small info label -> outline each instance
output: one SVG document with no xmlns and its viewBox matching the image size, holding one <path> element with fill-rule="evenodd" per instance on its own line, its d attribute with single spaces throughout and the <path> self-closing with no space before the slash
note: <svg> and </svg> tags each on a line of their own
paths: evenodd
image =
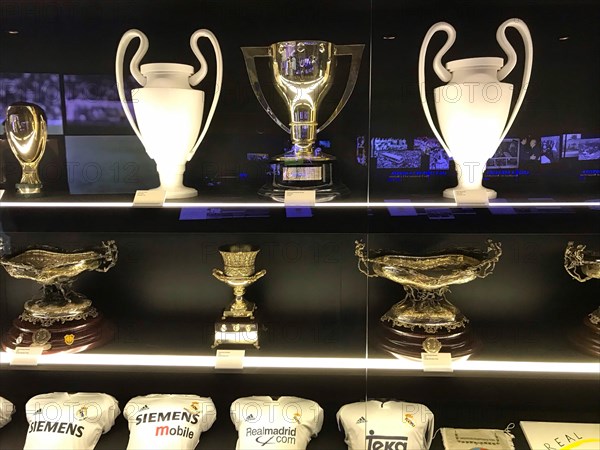
<svg viewBox="0 0 600 450">
<path fill-rule="evenodd" d="M 43 350 L 43 346 L 33 346 L 31 347 L 16 347 L 13 353 L 10 361 L 10 365 L 21 366 L 38 366 L 38 357 L 42 354 Z"/>
<path fill-rule="evenodd" d="M 133 207 L 152 207 L 163 206 L 166 198 L 166 191 L 158 189 L 154 189 L 150 190 L 137 190 L 133 202 Z"/>
<path fill-rule="evenodd" d="M 245 350 L 217 350 L 216 352 L 215 369 L 243 369 L 243 361 L 245 354 Z"/>
<path fill-rule="evenodd" d="M 426 372 L 453 372 L 451 353 L 421 353 L 421 359 L 423 366 L 423 370 Z"/>
<path fill-rule="evenodd" d="M 314 206 L 316 202 L 316 190 L 285 190 L 284 200 L 285 206 Z"/>
</svg>

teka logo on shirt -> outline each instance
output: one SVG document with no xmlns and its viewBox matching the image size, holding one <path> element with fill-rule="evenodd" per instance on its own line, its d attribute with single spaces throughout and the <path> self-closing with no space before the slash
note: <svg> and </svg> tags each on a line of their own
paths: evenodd
<svg viewBox="0 0 600 450">
<path fill-rule="evenodd" d="M 381 436 L 375 435 L 373 430 L 369 430 L 369 436 L 366 436 L 367 444 L 367 450 L 408 450 L 408 436 Z"/>
<path fill-rule="evenodd" d="M 246 437 L 255 436 L 255 441 L 263 446 L 279 444 L 296 444 L 296 429 L 291 427 L 270 428 L 264 427 L 259 427 L 255 428 L 249 427 L 246 430 Z"/>
</svg>

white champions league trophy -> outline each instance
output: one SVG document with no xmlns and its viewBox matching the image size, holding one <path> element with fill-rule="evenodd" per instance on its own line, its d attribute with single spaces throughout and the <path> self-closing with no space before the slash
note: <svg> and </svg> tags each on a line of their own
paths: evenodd
<svg viewBox="0 0 600 450">
<path fill-rule="evenodd" d="M 504 66 L 502 57 L 481 57 L 449 61 L 444 68 L 441 60 L 456 39 L 456 31 L 451 25 L 445 22 L 436 23 L 427 31 L 420 50 L 418 72 L 420 97 L 426 118 L 435 135 L 450 157 L 454 158 L 458 179 L 458 186 L 444 190 L 444 197 L 455 198 L 460 191 L 484 191 L 489 199 L 496 198 L 496 191 L 482 187 L 482 180 L 488 158 L 492 157 L 513 123 L 524 99 L 530 79 L 533 56 L 533 48 L 531 36 L 527 25 L 520 19 L 512 18 L 501 24 L 496 33 L 497 42 L 509 58 Z M 438 122 L 441 132 L 437 129 L 433 121 L 426 98 L 425 75 L 425 58 L 428 45 L 433 35 L 439 31 L 445 31 L 448 36 L 447 41 L 433 59 L 433 68 L 438 77 L 447 84 L 433 89 Z M 515 67 L 517 58 L 515 51 L 506 38 L 505 32 L 508 27 L 515 28 L 520 34 L 524 42 L 525 56 L 522 86 L 510 117 L 509 113 L 512 96 L 513 84 L 502 82 Z"/>
<path fill-rule="evenodd" d="M 147 153 L 156 163 L 160 181 L 160 190 L 166 191 L 166 199 L 190 198 L 197 195 L 197 190 L 183 186 L 183 176 L 186 163 L 191 160 L 204 137 L 211 122 L 219 97 L 221 88 L 223 68 L 221 51 L 217 40 L 213 33 L 205 29 L 196 30 L 189 40 L 193 52 L 200 62 L 200 69 L 194 73 L 193 66 L 174 63 L 156 63 L 139 65 L 148 48 L 148 40 L 145 34 L 138 30 L 132 28 L 123 35 L 117 49 L 115 69 L 119 97 L 126 116 L 136 134 L 143 144 Z M 216 80 L 214 98 L 203 129 L 201 131 L 204 105 L 204 91 L 191 89 L 204 79 L 208 71 L 207 62 L 198 47 L 197 40 L 201 37 L 208 37 L 214 48 L 216 59 Z M 130 63 L 130 73 L 142 87 L 131 91 L 137 125 L 128 107 L 124 89 L 123 65 L 125 53 L 129 43 L 135 38 L 140 39 L 140 45 Z"/>
</svg>

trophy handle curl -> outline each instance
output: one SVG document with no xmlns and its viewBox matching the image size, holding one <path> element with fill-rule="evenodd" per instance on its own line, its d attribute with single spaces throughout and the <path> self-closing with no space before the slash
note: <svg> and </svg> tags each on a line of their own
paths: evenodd
<svg viewBox="0 0 600 450">
<path fill-rule="evenodd" d="M 137 37 L 140 41 L 140 44 L 130 63 L 130 70 L 131 74 L 140 85 L 144 87 L 147 80 L 145 76 L 141 74 L 139 67 L 141 60 L 148 50 L 149 44 L 147 36 L 142 31 L 135 29 L 129 29 L 122 37 L 118 45 L 115 64 L 115 69 L 118 94 L 122 107 L 129 122 L 140 141 L 144 143 L 141 133 L 130 111 L 125 94 L 124 85 L 124 81 L 123 66 L 125 53 L 130 42 Z"/>
<path fill-rule="evenodd" d="M 582 273 L 578 270 L 584 263 L 584 252 L 587 246 L 580 244 L 576 246 L 573 241 L 569 241 L 565 250 L 564 259 L 564 267 L 571 277 L 580 282 L 586 282 L 592 278 Z"/>
<path fill-rule="evenodd" d="M 263 92 L 259 82 L 255 61 L 255 57 L 267 57 L 271 56 L 270 51 L 270 47 L 263 46 L 261 47 L 241 47 L 245 63 L 251 86 L 259 103 L 275 123 L 288 134 L 291 134 L 291 129 L 282 122 L 280 121 L 271 108 Z"/>
<path fill-rule="evenodd" d="M 453 26 L 445 22 L 438 22 L 429 29 L 425 36 L 420 49 L 418 68 L 418 78 L 420 99 L 427 120 L 435 136 L 451 158 L 452 156 L 448 146 L 441 135 L 433 120 L 426 97 L 425 74 L 425 59 L 428 46 L 431 39 L 436 32 L 441 31 L 445 31 L 448 37 L 446 42 L 433 59 L 433 68 L 437 76 L 444 82 L 449 82 L 453 75 L 443 65 L 441 60 L 456 40 L 456 32 Z"/>
<path fill-rule="evenodd" d="M 214 268 L 212 272 L 212 275 L 220 281 L 225 282 L 227 282 L 228 278 L 222 270 Z"/>
<path fill-rule="evenodd" d="M 329 118 L 317 129 L 317 133 L 323 131 L 339 114 L 349 99 L 355 87 L 358 76 L 364 48 L 364 44 L 353 44 L 349 45 L 334 45 L 334 56 L 351 56 L 351 65 L 348 80 L 343 94 L 338 104 Z"/>
<path fill-rule="evenodd" d="M 358 270 L 362 273 L 368 277 L 378 277 L 378 274 L 371 274 L 369 268 L 369 263 L 370 261 L 366 252 L 365 249 L 366 244 L 362 241 L 357 240 L 355 243 L 355 254 L 358 258 Z"/>
<path fill-rule="evenodd" d="M 495 242 L 490 239 L 487 242 L 488 245 L 486 258 L 479 264 L 474 267 L 475 273 L 478 278 L 484 278 L 491 274 L 493 271 L 502 254 L 501 242 Z"/>
<path fill-rule="evenodd" d="M 104 253 L 102 256 L 102 261 L 99 267 L 94 270 L 101 272 L 106 272 L 110 269 L 115 266 L 118 259 L 118 251 L 115 240 L 110 240 L 102 243 L 102 248 L 104 249 Z"/>
<path fill-rule="evenodd" d="M 191 86 L 195 86 L 201 82 L 206 76 L 208 71 L 207 63 L 198 46 L 197 40 L 202 37 L 208 38 L 214 49 L 216 61 L 216 75 L 215 88 L 213 100 L 203 128 L 195 144 L 188 154 L 187 161 L 191 160 L 205 136 L 214 114 L 220 95 L 222 83 L 223 67 L 222 53 L 216 36 L 210 31 L 206 29 L 199 29 L 193 33 L 190 39 L 190 45 L 193 52 L 200 62 L 200 69 L 188 79 Z"/>
<path fill-rule="evenodd" d="M 266 269 L 264 269 L 256 273 L 249 277 L 250 284 L 255 282 L 259 279 L 263 277 L 267 272 Z"/>
<path fill-rule="evenodd" d="M 505 34 L 507 28 L 515 28 L 520 34 L 523 40 L 525 51 L 524 71 L 520 93 L 514 106 L 513 111 L 500 137 L 500 143 L 503 139 L 512 125 L 523 102 L 530 80 L 533 58 L 533 46 L 530 32 L 526 24 L 521 19 L 515 18 L 511 18 L 502 23 L 499 27 L 496 34 L 497 41 L 508 57 L 505 65 L 498 72 L 498 80 L 501 81 L 513 70 L 516 64 L 517 56 L 515 50 L 508 41 Z"/>
</svg>

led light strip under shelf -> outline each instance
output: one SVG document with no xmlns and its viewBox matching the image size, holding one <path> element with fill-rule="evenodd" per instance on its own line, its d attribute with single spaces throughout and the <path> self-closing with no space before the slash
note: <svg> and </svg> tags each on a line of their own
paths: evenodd
<svg viewBox="0 0 600 450">
<path fill-rule="evenodd" d="M 173 367 L 210 368 L 215 366 L 217 356 L 116 354 L 83 354 L 56 354 L 39 356 L 37 361 L 39 366 L 71 366 L 75 367 L 94 366 L 123 367 Z M 285 369 L 351 370 L 355 369 L 407 371 L 420 371 L 423 367 L 420 361 L 389 359 L 289 357 L 258 357 L 248 356 L 243 359 L 244 368 Z M 600 363 L 548 362 L 500 361 L 467 361 L 455 361 L 452 365 L 454 372 L 503 372 L 522 373 L 595 374 L 600 375 Z M 11 353 L 0 352 L 0 365 L 10 365 Z"/>
</svg>

